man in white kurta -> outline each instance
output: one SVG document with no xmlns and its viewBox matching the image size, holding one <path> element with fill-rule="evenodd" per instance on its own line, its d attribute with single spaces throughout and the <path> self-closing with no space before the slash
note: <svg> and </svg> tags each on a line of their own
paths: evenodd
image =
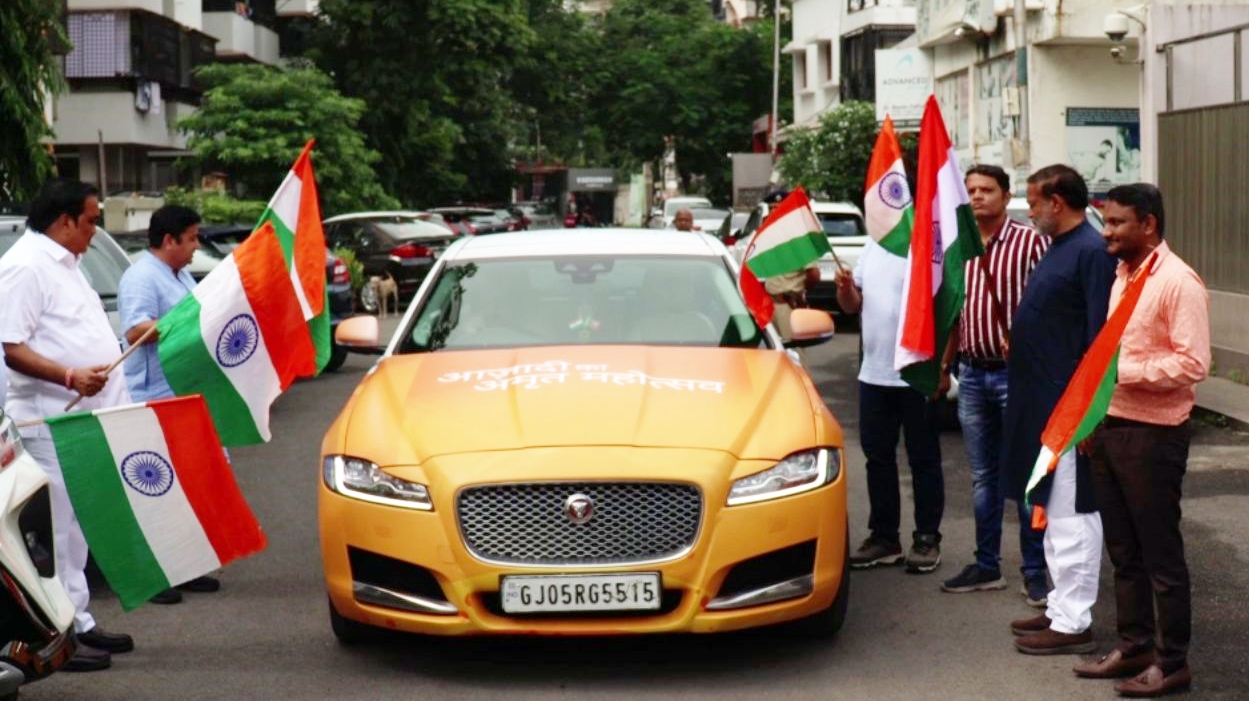
<svg viewBox="0 0 1249 701">
<path fill-rule="evenodd" d="M 0 338 L 9 372 L 9 386 L 5 409 L 19 424 L 65 413 L 65 406 L 81 393 L 85 397 L 74 410 L 96 409 L 130 403 L 121 366 L 106 374 L 105 368 L 120 357 L 120 347 L 100 299 L 78 266 L 87 249 L 99 218 L 99 201 L 93 189 L 76 181 L 59 179 L 48 182 L 32 204 L 27 231 L 0 260 Z M 48 426 L 41 424 L 20 429 L 25 447 L 49 475 L 57 571 L 76 610 L 74 625 L 81 649 L 65 670 L 86 671 L 108 667 L 110 652 L 124 652 L 134 647 L 129 636 L 102 631 L 88 611 L 89 591 L 84 571 L 89 551 L 69 500 Z"/>
</svg>

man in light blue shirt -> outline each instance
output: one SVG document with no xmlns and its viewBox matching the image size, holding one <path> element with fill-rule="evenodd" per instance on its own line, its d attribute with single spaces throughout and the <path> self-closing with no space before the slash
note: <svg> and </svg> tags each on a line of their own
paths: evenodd
<svg viewBox="0 0 1249 701">
<path fill-rule="evenodd" d="M 166 205 L 153 213 L 148 231 L 149 247 L 123 274 L 118 287 L 118 308 L 126 346 L 142 342 L 142 346 L 125 360 L 125 379 L 132 398 L 138 402 L 173 397 L 174 393 L 162 370 L 157 351 L 158 332 L 152 331 L 158 320 L 194 289 L 196 282 L 186 267 L 200 246 L 199 227 L 202 218 L 193 210 L 182 206 Z M 199 577 L 178 586 L 189 591 L 217 591 L 220 583 L 213 577 Z M 179 603 L 183 597 L 177 589 L 168 589 L 153 597 L 152 603 L 170 604 Z"/>
</svg>

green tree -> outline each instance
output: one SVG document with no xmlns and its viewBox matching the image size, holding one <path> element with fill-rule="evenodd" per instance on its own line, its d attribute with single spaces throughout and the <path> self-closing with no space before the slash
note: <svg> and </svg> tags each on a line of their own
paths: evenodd
<svg viewBox="0 0 1249 701">
<path fill-rule="evenodd" d="M 309 138 L 316 138 L 313 160 L 325 215 L 356 210 L 397 207 L 397 203 L 380 185 L 373 167 L 381 158 L 378 152 L 366 146 L 357 126 L 366 107 L 363 102 L 339 94 L 328 76 L 313 68 L 283 69 L 251 64 L 212 64 L 199 69 L 197 76 L 208 86 L 201 109 L 180 121 L 179 127 L 189 134 L 187 147 L 195 153 L 193 160 L 206 170 L 223 170 L 239 188 L 237 194 L 250 199 L 266 200 L 274 192 Z"/>
<path fill-rule="evenodd" d="M 853 101 L 842 103 L 823 115 L 818 128 L 793 134 L 786 143 L 784 153 L 778 164 L 779 172 L 789 185 L 801 185 L 815 196 L 825 199 L 853 202 L 861 206 L 867 170 L 877 131 L 874 105 L 868 102 Z"/>
<path fill-rule="evenodd" d="M 64 29 L 61 25 L 57 4 L 41 0 L 4 0 L 0 7 L 0 73 L 0 152 L 0 208 L 29 200 L 53 172 L 53 159 L 40 140 L 53 135 L 44 115 L 45 99 L 65 88 L 54 52 L 57 47 L 65 45 Z"/>
<path fill-rule="evenodd" d="M 642 161 L 659 159 L 663 152 L 665 135 L 674 137 L 678 167 L 684 178 L 696 173 L 706 177 L 708 195 L 720 200 L 728 199 L 731 171 L 727 154 L 749 148 L 753 119 L 771 110 L 771 25 L 761 26 L 752 31 L 737 30 L 714 21 L 704 0 L 619 0 L 605 16 L 603 24 L 603 62 L 599 89 L 590 106 L 618 165 L 631 168 Z"/>
<path fill-rule="evenodd" d="M 536 38 L 527 23 L 523 0 L 322 0 L 319 11 L 324 20 L 313 33 L 311 57 L 333 76 L 341 91 L 365 101 L 369 107 L 360 124 L 369 144 L 386 154 L 378 166 L 382 183 L 407 205 L 428 205 L 456 199 L 502 199 L 515 176 L 509 148 L 524 137 L 524 123 L 508 88 L 517 59 Z"/>
</svg>

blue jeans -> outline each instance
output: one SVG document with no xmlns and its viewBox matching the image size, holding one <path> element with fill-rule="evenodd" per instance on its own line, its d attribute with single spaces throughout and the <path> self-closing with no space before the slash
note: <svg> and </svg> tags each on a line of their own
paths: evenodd
<svg viewBox="0 0 1249 701">
<path fill-rule="evenodd" d="M 939 542 L 944 503 L 944 485 L 938 429 L 933 405 L 911 387 L 888 387 L 860 382 L 860 442 L 866 458 L 867 481 L 870 506 L 869 529 L 874 537 L 893 542 L 899 542 L 901 504 L 897 457 L 898 434 L 903 432 L 912 478 L 915 531 L 913 535 L 934 536 Z"/>
<path fill-rule="evenodd" d="M 1000 487 L 1000 467 L 1002 447 L 1002 429 L 1008 395 L 1006 370 L 981 370 L 962 363 L 960 367 L 958 393 L 958 413 L 966 448 L 971 476 L 976 536 L 976 564 L 983 570 L 1000 572 L 1000 555 L 1004 504 L 1005 500 Z M 1044 575 L 1046 571 L 1042 532 L 1031 529 L 1031 517 L 1021 502 L 1017 502 L 1020 527 L 1019 534 L 1023 565 L 1021 571 L 1025 578 Z"/>
</svg>

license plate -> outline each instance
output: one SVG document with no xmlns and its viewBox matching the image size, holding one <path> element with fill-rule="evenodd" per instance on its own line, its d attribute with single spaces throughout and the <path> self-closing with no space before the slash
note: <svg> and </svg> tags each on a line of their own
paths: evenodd
<svg viewBox="0 0 1249 701">
<path fill-rule="evenodd" d="M 661 604 L 661 579 L 659 573 L 629 573 L 622 574 L 525 576 L 507 576 L 502 578 L 502 610 L 507 613 L 603 611 L 658 610 Z"/>
</svg>

